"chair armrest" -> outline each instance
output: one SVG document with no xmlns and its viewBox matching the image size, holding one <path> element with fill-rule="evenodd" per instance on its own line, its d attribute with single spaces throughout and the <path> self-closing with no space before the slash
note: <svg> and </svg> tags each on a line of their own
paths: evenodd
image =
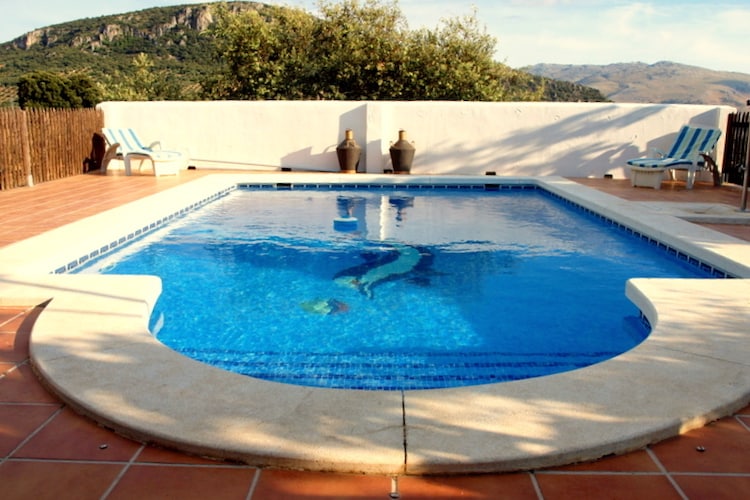
<svg viewBox="0 0 750 500">
<path fill-rule="evenodd" d="M 700 151 L 693 154 L 688 157 L 692 162 L 696 164 L 702 162 L 710 162 L 714 164 L 716 163 L 710 153 L 711 152 Z"/>
<path fill-rule="evenodd" d="M 663 158 L 665 157 L 667 153 L 664 151 L 660 149 L 654 148 L 651 149 L 652 153 L 652 156 L 658 158 Z"/>
<path fill-rule="evenodd" d="M 156 142 L 152 142 L 148 147 L 148 149 L 161 149 L 161 145 L 160 141 L 154 141 Z"/>
<path fill-rule="evenodd" d="M 704 168 L 712 173 L 714 186 L 721 186 L 722 182 L 722 175 L 720 170 L 713 157 L 709 153 L 705 152 L 698 153 L 703 159 L 705 163 Z"/>
</svg>

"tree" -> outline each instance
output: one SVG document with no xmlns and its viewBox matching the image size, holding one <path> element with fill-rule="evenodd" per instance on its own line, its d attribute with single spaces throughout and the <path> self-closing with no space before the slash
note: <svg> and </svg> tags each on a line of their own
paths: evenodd
<svg viewBox="0 0 750 500">
<path fill-rule="evenodd" d="M 330 99 L 367 100 L 402 99 L 410 79 L 408 75 L 408 45 L 409 33 L 406 22 L 396 2 L 380 3 L 376 0 L 366 0 L 362 5 L 356 0 L 346 0 L 339 3 L 324 2 L 319 5 L 323 17 L 316 24 L 315 41 L 310 50 L 307 80 L 309 97 Z"/>
<path fill-rule="evenodd" d="M 96 106 L 102 99 L 99 89 L 93 79 L 86 75 L 78 74 L 73 74 L 68 79 L 68 84 L 67 86 L 71 95 L 75 96 L 76 102 L 81 105 L 72 107 L 92 108 Z"/>
<path fill-rule="evenodd" d="M 593 88 L 571 82 L 551 79 L 534 75 L 533 80 L 535 85 L 543 86 L 544 92 L 543 100 L 548 101 L 581 102 L 612 102 L 598 90 Z"/>
<path fill-rule="evenodd" d="M 530 86 L 531 76 L 492 60 L 496 41 L 481 28 L 476 15 L 444 20 L 438 28 L 410 31 L 396 0 L 344 0 L 338 3 L 322 0 L 319 6 L 321 16 L 316 18 L 298 9 L 263 6 L 254 11 L 235 13 L 220 9 L 212 32 L 223 69 L 216 77 L 204 83 L 206 97 L 224 99 L 328 99 L 351 100 L 481 100 L 492 101 L 516 99 L 539 100 L 544 89 Z"/>
<path fill-rule="evenodd" d="M 271 99 L 304 98 L 309 96 L 300 86 L 306 80 L 305 75 L 309 74 L 308 61 L 313 40 L 314 18 L 299 9 L 262 6 L 263 11 L 253 10 L 233 13 L 221 6 L 217 11 L 216 22 L 210 31 L 215 40 L 217 53 L 224 66 L 224 70 L 203 83 L 207 97 L 234 99 Z"/>
<path fill-rule="evenodd" d="M 541 90 L 532 90 L 529 85 L 531 76 L 493 60 L 496 40 L 482 29 L 475 14 L 473 15 L 443 20 L 435 30 L 423 29 L 416 32 L 409 38 L 408 74 L 412 79 L 409 86 L 410 95 L 404 96 L 410 99 L 441 100 L 500 101 L 513 100 L 540 100 Z"/>
<path fill-rule="evenodd" d="M 139 53 L 132 59 L 133 71 L 127 73 L 116 71 L 110 76 L 104 78 L 99 87 L 105 100 L 134 101 L 177 100 L 185 97 L 177 82 L 170 75 L 166 70 L 155 71 L 153 61 L 150 56 L 144 53 Z"/>
<path fill-rule="evenodd" d="M 21 76 L 17 85 L 19 106 L 23 109 L 30 108 L 59 108 L 63 109 L 93 107 L 101 100 L 101 96 L 95 84 L 91 78 L 82 74 L 74 74 L 70 76 L 65 76 L 43 71 L 38 71 Z"/>
</svg>

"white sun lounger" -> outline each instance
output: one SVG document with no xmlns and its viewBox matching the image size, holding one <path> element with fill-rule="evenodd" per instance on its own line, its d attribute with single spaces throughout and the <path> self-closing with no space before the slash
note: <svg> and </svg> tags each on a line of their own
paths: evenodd
<svg viewBox="0 0 750 500">
<path fill-rule="evenodd" d="M 186 158 L 180 151 L 161 150 L 159 141 L 146 146 L 142 143 L 133 129 L 127 128 L 103 128 L 102 131 L 108 143 L 108 148 L 103 161 L 102 169 L 106 172 L 107 165 L 111 159 L 121 156 L 124 162 L 126 176 L 132 174 L 132 159 L 140 160 L 139 173 L 142 168 L 144 160 L 149 160 L 155 176 L 166 175 L 177 175 L 186 163 Z"/>
<path fill-rule="evenodd" d="M 631 179 L 633 187 L 644 186 L 659 189 L 665 172 L 676 169 L 687 170 L 687 178 L 686 187 L 690 190 L 693 186 L 696 172 L 705 167 L 705 160 L 703 155 L 711 152 L 717 144 L 721 134 L 721 130 L 712 128 L 702 128 L 685 125 L 680 130 L 673 144 L 668 153 L 661 153 L 657 157 L 639 158 L 626 161 L 631 167 Z"/>
</svg>

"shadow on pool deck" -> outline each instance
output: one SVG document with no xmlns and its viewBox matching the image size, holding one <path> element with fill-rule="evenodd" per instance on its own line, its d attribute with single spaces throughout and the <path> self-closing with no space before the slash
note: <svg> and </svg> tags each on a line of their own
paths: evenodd
<svg viewBox="0 0 750 500">
<path fill-rule="evenodd" d="M 215 462 L 133 442 L 108 431 L 79 416 L 44 390 L 31 370 L 28 358 L 28 334 L 39 310 L 5 305 L 0 306 L 0 418 L 5 432 L 0 433 L 0 481 L 3 485 L 3 498 L 150 498 L 170 496 L 185 498 L 243 498 L 262 499 L 285 498 L 387 498 L 393 485 L 391 477 L 316 473 L 262 469 L 249 466 Z M 732 416 L 639 451 L 590 463 L 522 473 L 398 478 L 400 498 L 637 498 L 740 498 L 750 496 L 750 406 Z M 0 209 L 3 223 L 0 229 L 0 246 L 154 193 L 192 179 L 204 172 L 189 172 L 177 178 L 83 176 L 0 193 Z M 658 191 L 632 188 L 627 181 L 580 180 L 584 184 L 633 201 L 663 201 L 693 203 L 739 203 L 739 192 L 699 185 L 688 193 L 676 182 L 673 189 L 665 187 Z M 750 226 L 722 225 L 715 228 L 750 242 Z"/>
</svg>

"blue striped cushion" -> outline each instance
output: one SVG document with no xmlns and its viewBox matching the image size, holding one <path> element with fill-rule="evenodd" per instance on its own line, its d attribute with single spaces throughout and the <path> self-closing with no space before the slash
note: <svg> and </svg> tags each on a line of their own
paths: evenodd
<svg viewBox="0 0 750 500">
<path fill-rule="evenodd" d="M 659 168 L 667 168 L 682 165 L 693 165 L 693 159 L 659 158 L 640 158 L 638 159 L 632 159 L 627 161 L 628 164 L 632 166 Z M 703 165 L 704 161 L 701 159 L 696 162 L 697 165 Z"/>
<path fill-rule="evenodd" d="M 701 152 L 709 152 L 714 148 L 721 134 L 720 129 L 692 127 L 685 125 L 680 130 L 669 152 L 662 158 L 640 158 L 628 160 L 627 164 L 634 166 L 658 168 L 668 168 L 683 165 L 696 165 L 701 166 L 705 163 L 700 155 Z"/>
<path fill-rule="evenodd" d="M 110 145 L 117 143 L 120 145 L 118 152 L 124 155 L 141 156 L 152 158 L 155 161 L 170 161 L 179 159 L 182 155 L 180 152 L 148 148 L 142 144 L 134 130 L 129 128 L 125 129 L 107 128 L 102 129 L 104 136 Z"/>
</svg>

